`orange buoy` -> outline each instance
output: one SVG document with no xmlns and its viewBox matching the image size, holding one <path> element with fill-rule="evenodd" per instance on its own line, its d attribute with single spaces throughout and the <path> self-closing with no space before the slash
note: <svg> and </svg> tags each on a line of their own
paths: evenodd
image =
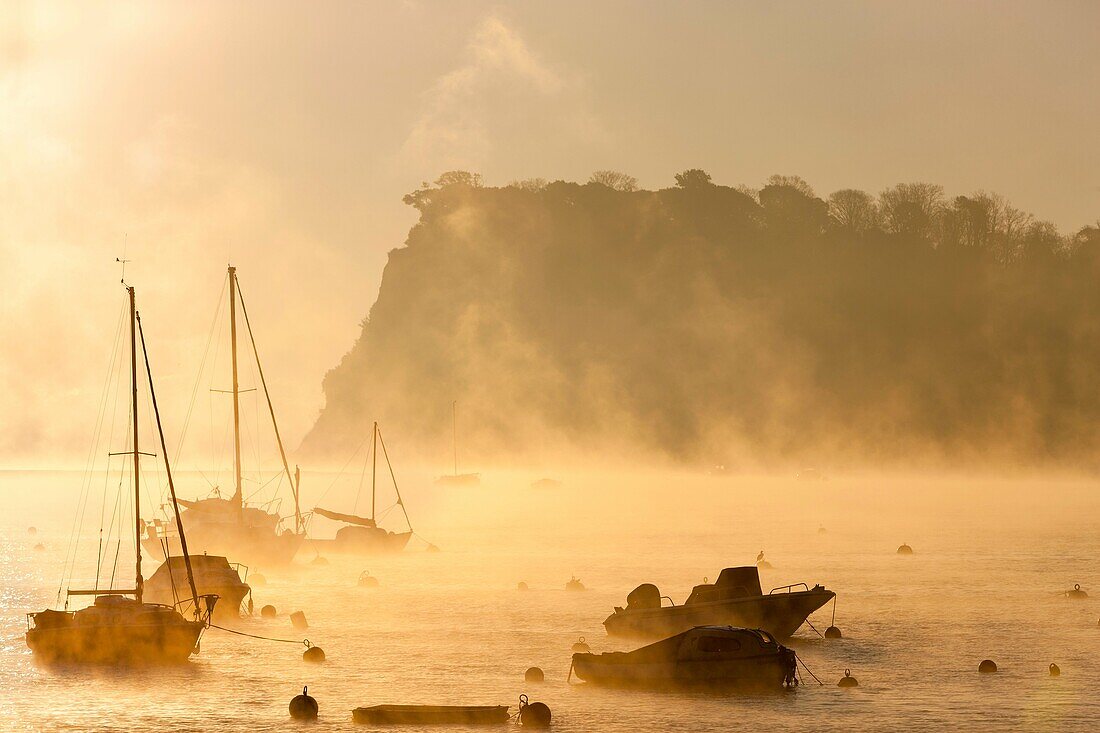
<svg viewBox="0 0 1100 733">
<path fill-rule="evenodd" d="M 838 682 L 839 687 L 849 688 L 858 686 L 858 680 L 851 675 L 851 670 L 846 668 L 844 671 L 844 676 Z"/>
<path fill-rule="evenodd" d="M 302 694 L 294 697 L 291 701 L 289 707 L 289 711 L 292 718 L 303 720 L 315 720 L 318 716 L 319 707 L 317 701 L 312 697 L 308 695 L 308 686 L 304 686 Z"/>
<path fill-rule="evenodd" d="M 303 660 L 312 663 L 317 663 L 324 662 L 326 658 L 324 651 L 320 647 L 309 645 L 303 654 Z"/>
<path fill-rule="evenodd" d="M 537 667 L 531 667 L 526 670 L 525 675 L 525 682 L 544 682 L 544 671 Z"/>
<path fill-rule="evenodd" d="M 986 658 L 979 665 L 978 672 L 984 674 L 991 674 L 997 672 L 998 668 L 995 662 Z"/>
<path fill-rule="evenodd" d="M 262 618 L 267 618 L 271 619 L 276 617 L 276 608 L 272 605 L 269 604 L 262 607 L 260 613 Z"/>
<path fill-rule="evenodd" d="M 588 653 L 591 651 L 589 645 L 585 641 L 585 637 L 581 636 L 578 641 L 573 644 L 571 648 L 574 653 Z"/>
</svg>

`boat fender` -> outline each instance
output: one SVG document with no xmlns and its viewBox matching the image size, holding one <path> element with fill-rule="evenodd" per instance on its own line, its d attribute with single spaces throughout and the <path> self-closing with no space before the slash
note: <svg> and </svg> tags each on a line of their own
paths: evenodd
<svg viewBox="0 0 1100 733">
<path fill-rule="evenodd" d="M 832 626 L 827 627 L 824 633 L 824 639 L 843 639 L 842 633 L 840 629 L 834 625 L 830 625 Z"/>
<path fill-rule="evenodd" d="M 295 629 L 304 630 L 308 628 L 308 624 L 304 612 L 298 611 L 290 614 L 290 620 Z"/>
<path fill-rule="evenodd" d="M 527 695 L 520 695 L 520 707 L 518 715 L 520 724 L 525 727 L 540 728 L 550 728 L 552 716 L 550 708 L 544 703 L 540 702 L 529 703 Z"/>
<path fill-rule="evenodd" d="M 300 720 L 314 720 L 318 718 L 319 707 L 316 699 L 308 695 L 308 686 L 304 686 L 302 694 L 294 697 L 289 704 L 289 711 L 292 718 Z"/>
<path fill-rule="evenodd" d="M 979 663 L 978 672 L 984 674 L 991 674 L 997 672 L 998 668 L 994 661 L 987 659 Z"/>
<path fill-rule="evenodd" d="M 264 618 L 272 619 L 276 617 L 276 608 L 272 605 L 268 604 L 261 608 L 261 617 Z"/>
<path fill-rule="evenodd" d="M 248 584 L 253 587 L 266 586 L 266 577 L 258 572 L 252 574 L 248 576 Z"/>
<path fill-rule="evenodd" d="M 1055 663 L 1051 663 L 1049 666 L 1049 675 L 1052 677 L 1056 677 L 1060 676 L 1060 670 L 1059 666 Z"/>
<path fill-rule="evenodd" d="M 314 663 L 324 662 L 326 658 L 325 652 L 319 647 L 313 646 L 307 639 L 305 643 L 307 647 L 303 655 L 303 661 Z"/>
<path fill-rule="evenodd" d="M 859 683 L 857 679 L 851 675 L 850 669 L 845 669 L 844 676 L 839 680 L 838 685 L 839 687 L 846 688 L 857 687 Z"/>
<path fill-rule="evenodd" d="M 591 651 L 589 645 L 585 641 L 585 637 L 581 636 L 578 641 L 573 644 L 571 648 L 574 653 L 588 653 Z"/>
<path fill-rule="evenodd" d="M 254 602 L 251 596 L 251 591 L 247 603 L 247 609 L 250 616 L 254 614 Z"/>
<path fill-rule="evenodd" d="M 544 682 L 544 672 L 538 667 L 529 667 L 525 673 L 525 682 Z"/>
</svg>

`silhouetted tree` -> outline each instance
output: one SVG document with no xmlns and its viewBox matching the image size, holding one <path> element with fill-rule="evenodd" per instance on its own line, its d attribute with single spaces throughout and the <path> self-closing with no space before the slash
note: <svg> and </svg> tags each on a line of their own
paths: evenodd
<svg viewBox="0 0 1100 733">
<path fill-rule="evenodd" d="M 600 170 L 594 172 L 589 179 L 589 183 L 595 183 L 604 185 L 614 190 L 629 192 L 637 190 L 637 179 L 627 174 L 611 170 Z"/>
<path fill-rule="evenodd" d="M 680 188 L 689 189 L 712 185 L 711 176 L 705 171 L 701 169 L 689 169 L 675 175 L 675 179 L 676 183 Z"/>
<path fill-rule="evenodd" d="M 941 186 L 924 183 L 907 183 L 894 186 L 883 191 L 879 196 L 880 208 L 883 218 L 884 227 L 890 232 L 915 238 L 931 239 L 939 222 L 943 209 L 943 190 Z"/>
<path fill-rule="evenodd" d="M 873 197 L 864 191 L 853 189 L 842 189 L 830 195 L 828 201 L 828 210 L 830 219 L 835 227 L 845 231 L 857 233 L 865 232 L 878 228 L 880 221 L 879 210 Z"/>
</svg>

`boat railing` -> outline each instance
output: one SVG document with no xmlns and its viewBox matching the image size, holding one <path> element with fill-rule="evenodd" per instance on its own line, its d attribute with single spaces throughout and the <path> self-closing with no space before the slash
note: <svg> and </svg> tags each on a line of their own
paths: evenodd
<svg viewBox="0 0 1100 733">
<path fill-rule="evenodd" d="M 803 582 L 777 587 L 769 591 L 769 595 L 776 593 L 778 591 L 785 591 L 789 593 L 794 592 L 793 589 L 800 586 L 804 588 L 805 591 L 809 591 L 809 586 L 804 582 Z"/>
<path fill-rule="evenodd" d="M 659 598 L 662 600 L 668 600 L 671 606 L 675 607 L 676 605 L 674 600 L 670 597 L 666 595 L 664 595 Z"/>
</svg>

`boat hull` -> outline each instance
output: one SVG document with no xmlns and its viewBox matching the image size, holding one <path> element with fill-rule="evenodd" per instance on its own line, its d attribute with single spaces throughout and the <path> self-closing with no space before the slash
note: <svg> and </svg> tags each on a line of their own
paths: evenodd
<svg viewBox="0 0 1100 733">
<path fill-rule="evenodd" d="M 771 654 L 726 661 L 620 662 L 601 660 L 604 655 L 577 653 L 572 656 L 574 674 L 583 681 L 601 686 L 652 688 L 682 687 L 718 689 L 781 689 L 788 677 L 788 663 L 779 655 Z"/>
<path fill-rule="evenodd" d="M 72 663 L 106 665 L 148 665 L 185 663 L 196 650 L 205 624 L 198 621 L 188 621 L 177 614 L 177 618 L 159 622 L 105 623 L 82 623 L 80 619 L 72 618 L 56 625 L 31 628 L 26 634 L 27 645 L 37 658 L 48 663 Z"/>
<path fill-rule="evenodd" d="M 685 604 L 678 606 L 633 610 L 617 610 L 603 622 L 608 635 L 649 638 L 659 638 L 679 633 L 697 626 L 709 625 L 736 626 L 763 629 L 779 639 L 788 638 L 805 622 L 809 615 L 823 606 L 835 597 L 835 592 L 823 589 L 788 593 L 781 593 Z"/>
<path fill-rule="evenodd" d="M 197 555 L 190 558 L 196 588 L 200 596 L 216 595 L 219 599 L 213 610 L 213 619 L 222 622 L 239 619 L 243 602 L 251 589 L 247 583 L 243 582 L 237 569 L 230 565 L 225 557 L 208 555 Z M 181 600 L 190 599 L 191 591 L 186 574 L 186 567 L 182 557 L 173 556 L 158 568 L 144 583 L 144 598 L 149 602 L 172 606 Z"/>
<path fill-rule="evenodd" d="M 270 528 L 244 526 L 230 523 L 210 522 L 186 522 L 186 533 L 189 552 L 193 555 L 204 553 L 228 557 L 252 567 L 261 566 L 278 566 L 290 564 L 304 541 L 305 535 L 286 532 L 276 535 Z M 150 536 L 142 540 L 143 547 L 156 557 L 164 557 L 166 542 L 169 555 L 183 555 L 178 536 L 174 535 Z"/>
<path fill-rule="evenodd" d="M 354 554 L 379 554 L 400 552 L 404 550 L 412 536 L 412 532 L 395 533 L 376 527 L 347 526 L 339 529 L 330 547 L 339 553 Z"/>
</svg>

